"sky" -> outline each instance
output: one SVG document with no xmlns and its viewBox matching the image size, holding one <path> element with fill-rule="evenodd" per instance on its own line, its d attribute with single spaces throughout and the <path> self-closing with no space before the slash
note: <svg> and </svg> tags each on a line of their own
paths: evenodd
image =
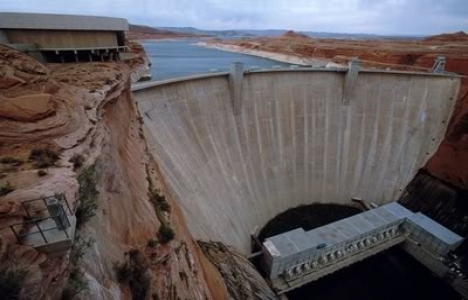
<svg viewBox="0 0 468 300">
<path fill-rule="evenodd" d="M 448 32 L 463 31 L 468 32 L 468 0 L 299 0 L 105 0 L 0 0 L 0 12 L 22 12 L 55 13 L 122 17 L 128 19 L 130 23 L 158 27 L 192 27 L 215 30 L 232 29 L 290 29 L 298 31 L 313 31 L 343 33 L 361 33 L 391 35 L 430 35 Z"/>
</svg>

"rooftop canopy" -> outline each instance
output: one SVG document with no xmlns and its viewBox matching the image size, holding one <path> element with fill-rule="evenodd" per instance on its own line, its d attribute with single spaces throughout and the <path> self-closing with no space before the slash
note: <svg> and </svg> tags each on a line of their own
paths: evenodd
<svg viewBox="0 0 468 300">
<path fill-rule="evenodd" d="M 50 30 L 78 30 L 101 31 L 123 31 L 128 30 L 128 24 L 127 19 L 119 18 L 88 16 L 69 15 L 47 14 L 19 13 L 0 13 L 0 29 L 17 29 Z"/>
</svg>

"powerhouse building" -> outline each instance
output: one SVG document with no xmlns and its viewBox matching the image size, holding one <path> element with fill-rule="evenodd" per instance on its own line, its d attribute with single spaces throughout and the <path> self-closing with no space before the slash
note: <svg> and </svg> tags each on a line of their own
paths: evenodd
<svg viewBox="0 0 468 300">
<path fill-rule="evenodd" d="M 0 13 L 0 44 L 5 44 L 29 54 L 40 60 L 50 62 L 73 62 L 119 60 L 119 52 L 125 51 L 125 33 L 128 29 L 127 19 L 105 17 L 49 14 L 15 13 Z"/>
<path fill-rule="evenodd" d="M 359 214 L 306 232 L 300 228 L 275 236 L 266 239 L 263 245 L 263 267 L 271 279 L 280 277 L 287 281 L 292 280 L 305 274 L 322 271 L 330 266 L 337 266 L 342 261 L 346 261 L 347 265 L 388 248 L 406 240 L 410 240 L 429 251 L 434 255 L 442 257 L 459 246 L 464 239 L 421 213 L 414 213 L 395 202 L 393 202 Z"/>
</svg>

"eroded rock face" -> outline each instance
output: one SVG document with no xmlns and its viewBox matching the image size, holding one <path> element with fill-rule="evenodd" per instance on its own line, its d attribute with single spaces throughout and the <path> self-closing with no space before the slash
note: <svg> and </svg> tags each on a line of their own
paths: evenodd
<svg viewBox="0 0 468 300">
<path fill-rule="evenodd" d="M 54 112 L 53 102 L 50 94 L 44 93 L 40 93 L 38 94 L 24 95 L 12 98 L 0 97 L 0 116 L 8 119 L 12 119 L 20 121 L 33 121 L 39 119 L 41 119 Z"/>
<path fill-rule="evenodd" d="M 199 244 L 203 252 L 206 256 L 218 269 L 225 281 L 229 292 L 230 299 L 238 300 L 277 299 L 276 295 L 272 291 L 266 282 L 251 263 L 244 256 L 237 253 L 232 249 L 219 242 L 204 242 L 198 241 Z"/>
<path fill-rule="evenodd" d="M 122 53 L 121 58 L 124 62 L 130 66 L 132 71 L 131 74 L 131 81 L 134 82 L 149 80 L 151 79 L 151 70 L 150 68 L 151 64 L 149 58 L 146 53 L 142 45 L 134 40 L 126 40 L 126 43 L 132 53 Z"/>
<path fill-rule="evenodd" d="M 0 264 L 3 272 L 5 269 L 14 270 L 22 270 L 24 275 L 23 287 L 19 295 L 21 299 L 59 299 L 61 295 L 61 283 L 66 280 L 67 275 L 64 271 L 67 266 L 67 257 L 57 258 L 50 258 L 30 247 L 14 244 L 9 242 L 0 235 Z"/>
<path fill-rule="evenodd" d="M 431 158 L 426 165 L 428 172 L 440 179 L 464 190 L 468 190 L 468 78 L 463 78 L 456 106 L 444 139 L 437 151 Z M 465 71 L 468 75 L 468 62 Z"/>
<path fill-rule="evenodd" d="M 49 72 L 48 68 L 42 64 L 41 64 L 32 58 L 4 45 L 0 45 L 0 90 L 27 83 L 39 82 L 47 80 Z"/>
<path fill-rule="evenodd" d="M 0 45 L 0 89 L 3 91 L 0 94 L 0 118 L 12 119 L 22 121 L 33 121 L 41 119 L 54 112 L 54 103 L 50 93 L 42 91 L 29 91 L 23 88 L 20 93 L 15 87 L 33 83 L 43 83 L 47 81 L 49 77 L 49 72 L 48 68 L 31 58 L 27 57 L 4 45 Z"/>
<path fill-rule="evenodd" d="M 24 200 L 64 193 L 73 210 L 77 207 L 76 197 L 79 186 L 77 176 L 84 170 L 94 165 L 99 174 L 95 183 L 99 194 L 94 217 L 78 229 L 78 236 L 92 239 L 91 247 L 86 250 L 79 268 L 87 282 L 88 288 L 73 296 L 78 299 L 130 299 L 134 297 L 128 285 L 117 282 L 113 266 L 114 262 L 122 261 L 129 249 L 143 249 L 151 265 L 148 269 L 151 285 L 146 297 L 165 299 L 176 294 L 186 299 L 225 299 L 226 295 L 221 292 L 223 284 L 220 280 L 216 281 L 217 271 L 205 268 L 200 261 L 201 252 L 188 233 L 182 215 L 168 194 L 166 198 L 172 208 L 170 213 L 164 213 L 164 218 L 177 234 L 173 240 L 150 249 L 146 246 L 150 239 L 156 238 L 161 222 L 148 196 L 149 190 L 157 188 L 165 192 L 165 185 L 157 166 L 149 157 L 141 129 L 140 119 L 130 92 L 130 67 L 121 63 L 52 64 L 47 66 L 39 64 L 27 56 L 5 47 L 0 47 L 0 72 L 11 74 L 0 79 L 0 156 L 13 158 L 18 161 L 14 163 L 0 163 L 0 185 L 4 188 L 8 183 L 12 189 L 0 197 L 0 228 L 26 220 L 27 216 L 20 204 Z M 20 267 L 27 271 L 21 293 L 21 299 L 60 299 L 70 271 L 69 255 L 53 258 L 38 252 L 34 248 L 20 245 L 9 229 L 0 232 L 0 266 L 7 268 Z M 43 169 L 40 177 L 38 166 L 28 159 L 31 149 L 46 147 L 59 155 L 58 161 Z M 69 160 L 76 155 L 82 157 L 81 164 L 74 164 Z"/>
</svg>

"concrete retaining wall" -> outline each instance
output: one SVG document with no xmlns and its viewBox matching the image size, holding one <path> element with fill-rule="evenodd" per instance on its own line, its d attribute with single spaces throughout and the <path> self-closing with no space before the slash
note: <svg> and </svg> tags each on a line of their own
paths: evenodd
<svg viewBox="0 0 468 300">
<path fill-rule="evenodd" d="M 349 203 L 352 197 L 360 197 L 378 204 L 396 200 L 417 171 L 435 151 L 443 136 L 459 89 L 459 79 L 455 77 L 383 72 L 359 72 L 352 99 L 343 100 L 344 72 L 285 71 L 281 72 L 246 73 L 243 80 L 241 112 L 234 114 L 226 75 L 169 83 L 134 91 L 134 95 L 145 123 L 145 133 L 153 155 L 158 162 L 174 197 L 180 201 L 193 236 L 200 239 L 220 240 L 245 252 L 249 252 L 249 234 L 265 225 L 268 220 L 289 208 L 316 202 Z"/>
</svg>

